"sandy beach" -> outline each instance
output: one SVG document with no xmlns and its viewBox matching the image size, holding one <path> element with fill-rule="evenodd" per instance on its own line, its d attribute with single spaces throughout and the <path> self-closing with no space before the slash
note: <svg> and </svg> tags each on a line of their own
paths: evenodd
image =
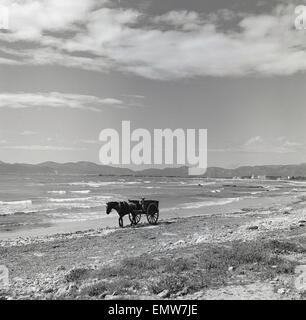
<svg viewBox="0 0 306 320">
<path fill-rule="evenodd" d="M 80 222 L 67 228 L 63 226 L 54 226 L 45 228 L 48 232 L 42 233 L 43 227 L 31 232 L 31 236 L 25 232 L 16 231 L 1 237 L 0 244 L 0 264 L 8 267 L 10 275 L 10 286 L 0 292 L 3 299 L 174 299 L 303 299 L 306 288 L 304 281 L 306 274 L 306 212 L 303 201 L 292 196 L 284 198 L 285 204 L 276 200 L 273 205 L 237 209 L 223 207 L 221 215 L 217 211 L 210 214 L 161 219 L 157 226 L 149 226 L 145 221 L 136 227 L 127 226 L 120 230 L 115 224 L 101 227 L 101 221 L 97 220 L 88 221 L 80 227 Z"/>
</svg>

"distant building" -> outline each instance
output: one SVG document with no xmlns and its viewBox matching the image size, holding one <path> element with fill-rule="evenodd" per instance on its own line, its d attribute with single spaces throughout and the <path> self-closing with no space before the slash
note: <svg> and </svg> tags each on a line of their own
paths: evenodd
<svg viewBox="0 0 306 320">
<path fill-rule="evenodd" d="M 260 175 L 256 177 L 258 178 L 257 179 L 261 180 L 265 180 L 266 179 L 266 175 Z"/>
</svg>

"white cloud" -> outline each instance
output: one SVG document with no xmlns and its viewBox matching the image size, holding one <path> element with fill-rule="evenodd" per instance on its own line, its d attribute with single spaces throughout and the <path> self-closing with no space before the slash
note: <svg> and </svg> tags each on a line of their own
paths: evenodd
<svg viewBox="0 0 306 320">
<path fill-rule="evenodd" d="M 201 20 L 198 13 L 190 11 L 183 10 L 181 11 L 171 11 L 167 13 L 156 17 L 152 20 L 156 23 L 166 23 L 166 24 L 174 26 L 179 27 L 186 31 L 190 30 L 194 30 L 199 27 L 200 23 L 201 25 Z"/>
<path fill-rule="evenodd" d="M 291 153 L 295 152 L 304 151 L 306 150 L 304 145 L 302 143 L 291 141 L 285 137 L 280 137 L 276 139 L 274 139 L 266 140 L 259 136 L 257 136 L 250 139 L 243 145 L 241 150 L 245 152 L 249 152 L 272 153 Z"/>
<path fill-rule="evenodd" d="M 20 150 L 33 151 L 71 151 L 86 150 L 82 148 L 60 146 L 38 145 L 12 145 L 8 146 L 5 146 L 1 148 L 8 149 Z"/>
<path fill-rule="evenodd" d="M 49 31 L 65 31 L 74 30 L 77 22 L 81 22 L 85 20 L 86 16 L 95 4 L 95 0 L 59 0 L 27 0 L 21 1 L 13 0 L 1 0 L 2 5 L 8 7 L 9 11 L 9 27 L 10 33 L 7 39 L 12 40 L 39 41 L 43 36 L 44 32 Z"/>
<path fill-rule="evenodd" d="M 15 65 L 21 64 L 19 62 L 13 59 L 8 59 L 0 57 L 0 64 Z"/>
<path fill-rule="evenodd" d="M 245 145 L 246 147 L 255 146 L 253 145 L 257 146 L 263 144 L 264 141 L 262 137 L 258 136 L 254 137 L 253 137 L 246 141 Z"/>
<path fill-rule="evenodd" d="M 11 29 L 9 33 L 1 34 L 0 38 L 8 43 L 21 40 L 34 44 L 25 50 L 12 49 L 10 57 L 0 58 L 0 63 L 19 63 L 40 65 L 45 64 L 55 64 L 98 71 L 118 70 L 156 79 L 175 79 L 202 76 L 289 75 L 306 70 L 306 46 L 304 33 L 294 29 L 294 4 L 279 5 L 270 13 L 263 15 L 233 13 L 229 11 L 218 11 L 205 18 L 200 13 L 184 11 L 172 11 L 160 16 L 149 17 L 134 9 L 118 9 L 105 7 L 106 2 L 94 0 L 45 0 L 41 1 L 27 0 L 23 2 L 4 0 L 11 5 Z M 221 30 L 222 23 L 237 19 L 236 28 Z"/>
<path fill-rule="evenodd" d="M 101 107 L 105 105 L 122 108 L 123 107 L 123 101 L 117 99 L 111 98 L 105 98 L 105 99 L 94 96 L 86 95 L 71 94 L 55 92 L 49 93 L 0 93 L 0 108 L 11 108 L 15 109 L 39 107 L 44 108 L 44 107 L 55 108 L 67 108 L 93 111 L 97 112 L 102 111 Z"/>
<path fill-rule="evenodd" d="M 247 140 L 246 142 L 239 146 L 234 146 L 225 148 L 213 149 L 209 149 L 208 152 L 221 153 L 266 153 L 268 154 L 273 153 L 280 154 L 304 152 L 306 151 L 306 145 L 302 143 L 298 142 L 292 141 L 285 137 L 280 137 L 276 139 L 265 139 L 260 136 L 256 136 Z"/>
<path fill-rule="evenodd" d="M 141 99 L 145 99 L 146 97 L 142 95 L 130 94 L 123 94 L 122 96 L 130 98 Z"/>
<path fill-rule="evenodd" d="M 279 137 L 277 140 L 278 145 L 281 149 L 286 150 L 297 151 L 305 149 L 305 147 L 303 143 L 298 142 L 289 140 L 287 137 Z"/>
</svg>

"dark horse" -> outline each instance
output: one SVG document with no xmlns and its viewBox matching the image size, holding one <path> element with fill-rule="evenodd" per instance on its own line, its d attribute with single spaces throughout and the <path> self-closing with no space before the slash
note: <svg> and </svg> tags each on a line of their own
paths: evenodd
<svg viewBox="0 0 306 320">
<path fill-rule="evenodd" d="M 119 226 L 122 227 L 123 227 L 123 216 L 131 214 L 132 218 L 133 216 L 133 212 L 132 212 L 134 205 L 134 204 L 126 202 L 108 202 L 107 205 L 106 209 L 106 213 L 109 214 L 113 209 L 116 210 L 119 216 Z M 133 220 L 131 220 L 131 225 L 133 225 Z"/>
</svg>

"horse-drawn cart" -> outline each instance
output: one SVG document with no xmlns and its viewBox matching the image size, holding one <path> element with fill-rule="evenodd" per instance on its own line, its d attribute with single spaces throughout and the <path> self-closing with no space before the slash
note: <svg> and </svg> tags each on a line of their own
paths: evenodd
<svg viewBox="0 0 306 320">
<path fill-rule="evenodd" d="M 117 211 L 119 215 L 119 226 L 123 228 L 123 216 L 128 215 L 131 225 L 136 225 L 140 222 L 142 215 L 146 215 L 148 223 L 152 225 L 157 224 L 159 216 L 159 201 L 155 200 L 147 200 L 143 198 L 140 200 L 128 200 L 128 202 L 111 202 L 107 203 L 106 213 L 109 214 L 113 209 Z"/>
<path fill-rule="evenodd" d="M 129 200 L 129 203 L 132 204 L 132 208 L 133 208 L 129 214 L 129 218 L 131 222 L 131 224 L 136 225 L 140 222 L 142 214 L 146 214 L 148 223 L 153 225 L 157 223 L 159 216 L 159 202 L 155 200 L 147 200 L 143 199 L 141 200 Z"/>
</svg>

